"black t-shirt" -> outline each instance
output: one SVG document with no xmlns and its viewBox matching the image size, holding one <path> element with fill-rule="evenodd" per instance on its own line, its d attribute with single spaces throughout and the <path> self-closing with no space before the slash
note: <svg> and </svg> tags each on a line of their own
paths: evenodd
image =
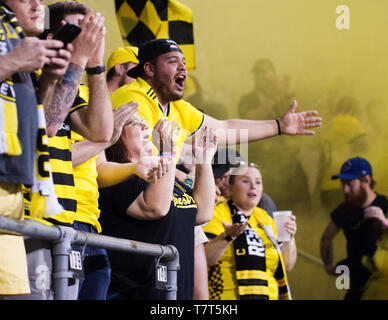
<svg viewBox="0 0 388 320">
<path fill-rule="evenodd" d="M 189 189 L 179 182 L 175 183 L 174 191 L 170 209 L 167 215 L 161 219 L 149 221 L 135 219 L 127 215 L 126 211 L 130 204 L 147 188 L 148 184 L 138 177 L 133 177 L 122 183 L 112 187 L 100 189 L 100 197 L 99 201 L 101 212 L 100 220 L 104 234 L 111 236 L 149 243 L 175 246 L 179 252 L 180 269 L 178 273 L 178 288 L 177 299 L 182 300 L 191 300 L 193 295 L 194 275 L 194 229 L 197 211 L 195 202 Z M 108 254 L 112 270 L 111 285 L 112 290 L 125 296 L 129 299 L 139 300 L 164 300 L 167 292 L 154 288 L 155 274 L 155 258 L 142 255 L 109 250 Z"/>
<path fill-rule="evenodd" d="M 332 220 L 338 228 L 342 229 L 347 240 L 347 249 L 348 257 L 352 255 L 357 252 L 357 248 L 354 248 L 353 243 L 354 238 L 357 237 L 357 231 L 360 224 L 364 219 L 364 209 L 362 208 L 352 207 L 345 203 L 341 203 L 331 214 L 331 218 Z M 376 206 L 381 208 L 386 216 L 388 212 L 388 200 L 385 196 L 377 194 L 375 200 L 369 206 Z"/>
</svg>

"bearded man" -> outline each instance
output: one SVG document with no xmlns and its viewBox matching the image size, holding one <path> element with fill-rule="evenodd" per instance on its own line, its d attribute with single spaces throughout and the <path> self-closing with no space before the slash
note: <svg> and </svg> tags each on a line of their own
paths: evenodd
<svg viewBox="0 0 388 320">
<path fill-rule="evenodd" d="M 365 231 L 360 232 L 366 220 L 373 218 L 379 220 L 385 227 L 387 224 L 388 201 L 386 197 L 375 192 L 374 187 L 376 183 L 373 179 L 372 168 L 369 162 L 365 158 L 356 157 L 348 160 L 341 166 L 341 171 L 338 175 L 334 175 L 331 179 L 340 179 L 343 189 L 345 199 L 330 215 L 331 219 L 324 232 L 321 239 L 321 255 L 326 272 L 330 275 L 336 275 L 336 267 L 343 264 L 349 268 L 350 286 L 346 294 L 345 299 L 357 300 L 361 298 L 367 281 L 370 275 L 368 271 L 362 264 L 363 249 L 362 242 L 367 242 Z M 333 265 L 333 240 L 342 228 L 347 242 L 347 258 Z"/>
</svg>

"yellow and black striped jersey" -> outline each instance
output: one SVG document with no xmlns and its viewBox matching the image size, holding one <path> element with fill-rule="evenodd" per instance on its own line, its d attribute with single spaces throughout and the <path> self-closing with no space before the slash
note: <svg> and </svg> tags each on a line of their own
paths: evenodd
<svg viewBox="0 0 388 320">
<path fill-rule="evenodd" d="M 59 203 L 63 206 L 64 210 L 59 214 L 51 217 L 46 220 L 67 224 L 73 224 L 77 208 L 76 193 L 73 172 L 71 149 L 71 113 L 87 105 L 86 101 L 81 96 L 87 89 L 86 85 L 81 84 L 77 95 L 69 114 L 65 120 L 61 125 L 55 137 L 48 138 L 48 144 L 50 156 L 49 162 L 52 169 L 52 174 L 55 190 Z M 29 211 L 29 196 L 25 194 L 25 200 L 26 214 L 28 217 Z M 48 224 L 45 220 L 39 219 L 40 222 Z"/>
<path fill-rule="evenodd" d="M 165 114 L 160 106 L 156 94 L 147 82 L 140 78 L 138 78 L 130 84 L 122 87 L 112 93 L 111 97 L 113 108 L 115 109 L 131 101 L 137 102 L 139 104 L 138 109 L 138 113 L 142 119 L 145 119 L 150 131 L 150 139 L 152 139 L 152 129 L 160 119 L 167 119 L 175 124 L 176 139 L 175 140 L 176 144 L 177 162 L 179 159 L 179 155 L 184 141 L 195 134 L 202 126 L 204 121 L 204 114 L 189 103 L 183 100 L 171 101 Z"/>
<path fill-rule="evenodd" d="M 73 173 L 73 169 L 71 151 L 71 113 L 88 105 L 80 95 L 84 90 L 85 85 L 81 84 L 79 90 L 79 92 L 74 102 L 69 114 L 64 122 L 59 129 L 55 137 L 49 138 L 50 164 L 52 168 L 54 187 L 59 201 L 65 210 L 62 213 L 52 218 L 55 220 L 66 223 L 73 223 L 75 213 L 77 209 L 76 193 Z"/>
<path fill-rule="evenodd" d="M 57 132 L 56 136 L 49 138 L 49 142 L 50 164 L 52 168 L 54 187 L 59 201 L 65 210 L 59 215 L 55 216 L 55 220 L 68 223 L 72 223 L 72 218 L 73 212 L 76 212 L 77 206 L 75 192 L 72 161 L 71 154 L 71 144 L 70 137 L 71 128 L 70 113 Z"/>
</svg>

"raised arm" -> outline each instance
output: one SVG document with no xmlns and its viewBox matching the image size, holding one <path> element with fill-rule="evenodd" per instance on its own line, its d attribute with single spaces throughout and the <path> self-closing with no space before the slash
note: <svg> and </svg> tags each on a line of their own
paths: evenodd
<svg viewBox="0 0 388 320">
<path fill-rule="evenodd" d="M 62 80 L 58 81 L 54 89 L 52 94 L 51 103 L 46 103 L 44 106 L 45 109 L 46 123 L 48 137 L 54 137 L 69 113 L 71 107 L 75 99 L 83 73 L 83 69 L 76 63 L 70 62 L 65 74 Z"/>
<path fill-rule="evenodd" d="M 33 72 L 42 68 L 42 74 L 39 78 L 38 83 L 41 100 L 44 106 L 45 111 L 47 128 L 51 128 L 47 131 L 49 138 L 55 134 L 63 120 L 58 120 L 66 117 L 69 110 L 65 111 L 57 107 L 58 101 L 54 101 L 56 97 L 55 93 L 57 84 L 59 88 L 64 78 L 71 79 L 68 86 L 73 86 L 73 81 L 76 76 L 78 69 L 68 64 L 71 57 L 72 45 L 68 45 L 67 49 L 62 49 L 63 45 L 61 41 L 51 39 L 45 40 L 41 40 L 35 37 L 25 37 L 12 51 L 1 57 L 0 70 L 0 81 L 3 81 L 15 72 Z M 55 129 L 55 133 L 52 129 L 53 122 L 58 123 Z M 80 81 L 82 71 L 78 71 L 78 77 Z M 77 90 L 79 82 L 76 85 Z M 61 117 L 62 113 L 66 114 Z"/>
<path fill-rule="evenodd" d="M 39 78 L 38 83 L 40 91 L 40 95 L 42 102 L 45 107 L 45 110 L 49 110 L 48 107 L 52 104 L 57 83 L 62 80 L 69 66 L 71 55 L 73 51 L 73 47 L 71 43 L 69 43 L 66 48 L 61 48 L 57 50 L 57 56 L 51 58 L 49 63 L 48 63 L 43 67 L 41 76 Z"/>
<path fill-rule="evenodd" d="M 71 113 L 73 129 L 87 139 L 96 142 L 106 142 L 110 140 L 113 132 L 113 115 L 110 97 L 106 81 L 106 77 L 104 72 L 97 74 L 93 74 L 87 73 L 87 78 L 89 90 L 89 100 L 88 107 L 81 109 L 77 112 Z M 104 52 L 105 46 L 105 29 L 103 25 L 103 20 L 101 17 L 101 24 L 97 30 L 97 36 L 94 41 L 98 44 L 95 51 L 89 59 L 86 66 L 87 70 L 95 68 L 103 65 Z"/>
<path fill-rule="evenodd" d="M 97 168 L 98 176 L 97 181 L 100 188 L 109 187 L 121 183 L 133 175 L 136 175 L 149 182 L 155 182 L 155 180 L 160 178 L 166 173 L 159 169 L 160 159 L 155 157 L 150 157 L 146 159 L 142 159 L 135 163 L 122 163 L 108 162 L 106 159 L 104 150 L 115 143 L 117 141 L 121 134 L 123 126 L 130 122 L 133 118 L 133 116 L 137 110 L 137 103 L 130 102 L 113 111 L 114 113 L 114 132 L 109 142 L 105 143 L 98 143 L 85 140 L 76 143 L 72 145 L 72 159 L 73 167 L 80 165 L 97 155 L 96 168 Z"/>
<path fill-rule="evenodd" d="M 213 157 L 217 149 L 217 138 L 212 129 L 205 127 L 193 137 L 193 153 L 195 157 L 195 161 L 196 165 L 195 170 L 195 177 L 193 191 L 193 195 L 197 205 L 197 209 L 196 224 L 198 225 L 209 222 L 211 220 L 215 202 L 214 201 L 215 194 L 216 192 L 214 178 L 211 163 Z"/>
<path fill-rule="evenodd" d="M 82 31 L 73 42 L 73 50 L 68 68 L 62 79 L 58 81 L 54 90 L 51 104 L 45 105 L 46 120 L 47 128 L 47 133 L 49 137 L 55 136 L 59 128 L 68 115 L 77 94 L 84 70 L 90 57 L 96 50 L 98 42 L 96 41 L 105 34 L 105 30 L 103 26 L 104 19 L 99 15 L 94 15 L 92 11 L 88 10 L 80 24 Z M 97 141 L 103 141 L 101 139 Z M 83 134 L 77 131 L 78 133 Z"/>
<path fill-rule="evenodd" d="M 0 56 L 0 81 L 3 81 L 15 73 L 20 72 L 33 72 L 42 68 L 47 64 L 49 64 L 52 58 L 57 56 L 57 49 L 62 47 L 63 45 L 62 41 L 52 40 L 41 40 L 35 37 L 25 37 L 14 48 L 3 56 Z"/>
<path fill-rule="evenodd" d="M 132 101 L 114 110 L 114 130 L 109 142 L 103 142 L 99 143 L 86 140 L 79 142 L 72 145 L 72 159 L 73 167 L 77 166 L 99 154 L 107 148 L 112 145 L 116 143 L 120 136 L 122 131 L 123 126 L 130 122 L 133 116 L 137 110 L 138 104 Z"/>
<path fill-rule="evenodd" d="M 170 154 L 162 157 L 162 161 L 160 166 L 166 166 L 167 173 L 155 183 L 148 186 L 129 207 L 127 210 L 127 214 L 135 218 L 142 220 L 155 220 L 164 217 L 169 211 L 171 204 L 171 198 L 173 193 L 175 181 L 175 158 L 170 155 L 175 152 L 174 129 L 171 122 L 164 120 L 159 120 L 153 130 L 153 140 L 155 144 L 159 148 L 159 151 L 168 150 Z M 154 138 L 158 136 L 158 140 Z"/>
<path fill-rule="evenodd" d="M 98 156 L 97 161 L 97 168 L 98 176 L 97 180 L 99 188 L 109 187 L 120 183 L 126 180 L 132 175 L 136 175 L 144 180 L 152 183 L 156 182 L 164 176 L 169 168 L 165 163 L 167 160 L 157 157 L 147 157 L 141 158 L 138 162 L 130 163 L 119 163 L 106 161 L 105 153 L 101 152 Z"/>
<path fill-rule="evenodd" d="M 252 142 L 268 138 L 282 134 L 289 135 L 313 135 L 315 132 L 309 129 L 321 126 L 322 119 L 319 117 L 314 117 L 319 113 L 315 111 L 296 112 L 297 104 L 295 100 L 292 105 L 282 117 L 277 120 L 249 120 L 239 119 L 217 120 L 209 116 L 205 116 L 205 125 L 214 130 L 217 136 L 219 144 L 224 145 L 228 143 L 241 143 Z M 230 136 L 233 140 L 235 136 L 237 140 L 230 141 Z"/>
</svg>

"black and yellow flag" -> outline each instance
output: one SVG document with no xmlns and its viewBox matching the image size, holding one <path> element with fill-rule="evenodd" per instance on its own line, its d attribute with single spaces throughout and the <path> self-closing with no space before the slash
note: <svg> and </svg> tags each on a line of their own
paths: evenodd
<svg viewBox="0 0 388 320">
<path fill-rule="evenodd" d="M 138 46 L 146 41 L 157 38 L 168 38 L 174 40 L 182 50 L 186 60 L 186 65 L 188 70 L 195 70 L 195 53 L 194 48 L 193 25 L 192 10 L 188 7 L 175 0 L 115 0 L 116 14 L 121 34 L 125 45 L 131 45 Z"/>
</svg>

